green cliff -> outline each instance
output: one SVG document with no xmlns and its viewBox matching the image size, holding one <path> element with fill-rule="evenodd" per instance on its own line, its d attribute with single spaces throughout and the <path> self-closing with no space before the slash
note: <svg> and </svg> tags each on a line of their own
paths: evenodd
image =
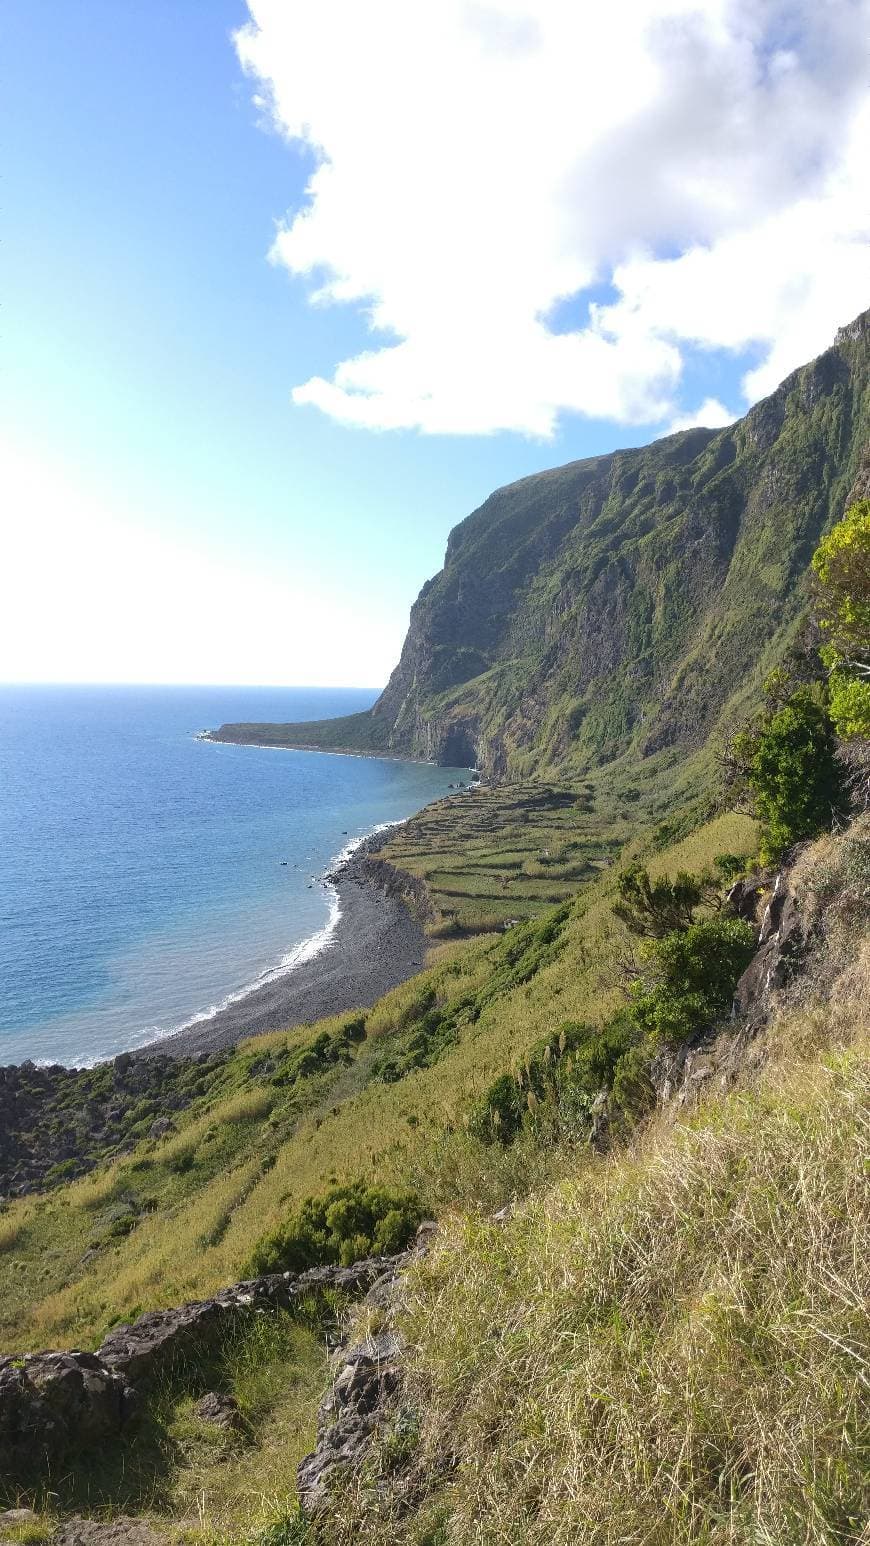
<svg viewBox="0 0 870 1546">
<path fill-rule="evenodd" d="M 443 570 L 424 586 L 413 608 L 401 659 L 370 713 L 305 725 L 228 725 L 215 732 L 220 739 L 404 755 L 455 765 L 478 763 L 489 775 L 508 779 L 580 772 L 629 752 L 642 759 L 665 747 L 698 748 L 723 714 L 740 706 L 787 647 L 803 610 L 801 579 L 821 532 L 841 513 L 849 491 L 866 475 L 870 424 L 870 311 L 840 331 L 832 348 L 796 372 L 738 422 L 720 432 L 694 428 L 644 447 L 575 462 L 501 488 L 450 533 Z"/>
</svg>

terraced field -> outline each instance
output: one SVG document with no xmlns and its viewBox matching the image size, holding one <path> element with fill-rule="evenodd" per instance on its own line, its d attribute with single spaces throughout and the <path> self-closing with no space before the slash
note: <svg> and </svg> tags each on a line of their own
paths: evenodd
<svg viewBox="0 0 870 1546">
<path fill-rule="evenodd" d="M 568 898 L 613 863 L 639 822 L 635 791 L 617 792 L 611 787 L 597 789 L 594 779 L 573 785 L 532 783 L 470 788 L 433 804 L 402 826 L 381 852 L 383 859 L 425 881 L 434 914 L 429 931 L 436 937 L 464 936 L 503 928 L 506 923 L 531 917 Z"/>
</svg>

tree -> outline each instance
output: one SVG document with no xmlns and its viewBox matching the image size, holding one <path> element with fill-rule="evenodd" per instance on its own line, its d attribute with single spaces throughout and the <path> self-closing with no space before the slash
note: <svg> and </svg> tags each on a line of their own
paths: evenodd
<svg viewBox="0 0 870 1546">
<path fill-rule="evenodd" d="M 762 826 L 761 861 L 776 863 L 786 849 L 829 828 L 843 800 L 843 772 L 837 761 L 834 728 L 817 689 L 800 687 L 778 708 L 766 712 L 734 737 L 730 749 L 731 764 L 751 791 Z"/>
<path fill-rule="evenodd" d="M 680 871 L 673 880 L 663 877 L 653 880 L 646 869 L 636 862 L 621 870 L 617 878 L 617 899 L 613 905 L 613 912 L 631 932 L 642 937 L 659 938 L 676 929 L 687 929 L 693 921 L 694 911 L 705 896 L 704 880 Z"/>
<path fill-rule="evenodd" d="M 821 541 L 812 559 L 812 566 L 816 579 L 814 600 L 816 616 L 825 639 L 826 648 L 834 652 L 841 663 L 861 676 L 870 676 L 870 498 L 853 503 L 842 519 Z"/>
<path fill-rule="evenodd" d="M 815 613 L 824 639 L 821 655 L 829 673 L 831 719 L 840 739 L 870 738 L 870 500 L 865 499 L 853 504 L 842 519 L 820 543 L 813 557 Z"/>
</svg>

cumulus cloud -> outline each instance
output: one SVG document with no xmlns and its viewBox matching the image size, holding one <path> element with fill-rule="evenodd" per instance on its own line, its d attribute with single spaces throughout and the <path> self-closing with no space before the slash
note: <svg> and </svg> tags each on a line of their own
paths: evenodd
<svg viewBox="0 0 870 1546">
<path fill-rule="evenodd" d="M 282 136 L 313 151 L 316 161 L 303 206 L 289 212 L 274 240 L 272 259 L 309 284 L 313 304 L 359 306 L 371 325 L 371 348 L 294 387 L 293 397 L 351 425 L 455 433 L 517 432 L 549 437 L 566 411 L 629 423 L 701 420 L 679 409 L 685 349 L 754 350 L 757 362 L 742 384 L 748 402 L 829 342 L 836 327 L 870 303 L 870 0 L 611 0 L 603 7 L 566 0 L 457 0 L 248 0 L 251 21 L 236 35 L 236 48 L 265 114 Z M 584 292 L 612 285 L 612 301 L 590 305 Z M 709 399 L 698 413 L 734 416 Z M 560 304 L 559 331 L 547 320 Z"/>
<path fill-rule="evenodd" d="M 679 414 L 671 421 L 666 432 L 670 434 L 694 427 L 717 428 L 725 426 L 733 422 L 735 415 L 716 398 L 708 397 L 694 410 Z"/>
</svg>

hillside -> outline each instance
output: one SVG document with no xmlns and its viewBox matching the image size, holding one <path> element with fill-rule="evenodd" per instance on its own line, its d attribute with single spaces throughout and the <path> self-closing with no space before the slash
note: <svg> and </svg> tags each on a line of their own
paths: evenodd
<svg viewBox="0 0 870 1546">
<path fill-rule="evenodd" d="M 497 495 L 452 536 L 446 567 L 419 600 L 402 661 L 376 709 L 323 731 L 370 751 L 407 748 L 483 758 L 492 777 L 460 788 L 369 845 L 364 883 L 406 900 L 430 936 L 423 970 L 378 1001 L 189 1060 L 128 1053 L 94 1068 L 0 1070 L 0 1539 L 26 1546 L 318 1546 L 866 1546 L 870 1511 L 867 1122 L 870 977 L 870 501 L 842 509 L 870 489 L 867 371 L 870 313 L 731 431 L 694 433 L 529 480 Z M 443 686 L 451 633 L 478 640 L 477 675 Z M 813 556 L 815 644 L 778 671 L 808 603 L 803 576 Z M 253 739 L 316 740 L 318 726 L 234 728 Z M 654 517 L 637 464 L 669 490 Z"/>
<path fill-rule="evenodd" d="M 637 763 L 666 747 L 699 748 L 716 724 L 749 698 L 792 639 L 804 605 L 801 580 L 820 535 L 841 512 L 851 489 L 864 485 L 870 436 L 870 317 L 869 311 L 841 330 L 829 351 L 797 371 L 739 421 L 722 431 L 691 429 L 638 449 L 576 462 L 501 488 L 451 532 L 443 570 L 424 586 L 414 606 L 400 662 L 370 713 L 305 725 L 224 725 L 215 733 L 221 739 L 407 755 L 458 766 L 478 764 L 489 776 L 516 778 L 577 775 L 629 752 Z"/>
</svg>

